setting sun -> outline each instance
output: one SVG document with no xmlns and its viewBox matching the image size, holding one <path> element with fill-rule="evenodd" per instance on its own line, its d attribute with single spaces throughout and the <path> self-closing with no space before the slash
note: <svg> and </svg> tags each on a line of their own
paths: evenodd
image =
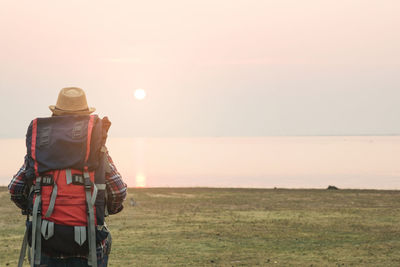
<svg viewBox="0 0 400 267">
<path fill-rule="evenodd" d="M 144 89 L 136 89 L 134 93 L 135 98 L 138 100 L 142 100 L 146 97 L 146 93 Z"/>
</svg>

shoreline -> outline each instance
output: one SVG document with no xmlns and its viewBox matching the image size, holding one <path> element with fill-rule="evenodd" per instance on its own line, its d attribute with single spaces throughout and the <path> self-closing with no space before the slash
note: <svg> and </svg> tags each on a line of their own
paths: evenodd
<svg viewBox="0 0 400 267">
<path fill-rule="evenodd" d="M 279 187 L 273 188 L 251 187 L 207 187 L 203 186 L 185 187 L 165 187 L 167 186 L 161 187 L 130 187 L 126 187 L 130 190 L 169 190 L 167 189 L 176 190 L 239 190 L 250 190 L 281 191 L 328 191 L 332 192 L 345 191 L 351 192 L 358 191 L 369 191 L 374 192 L 378 191 L 391 192 L 391 191 L 396 192 L 400 192 L 400 189 L 385 189 L 363 188 L 340 188 L 336 189 L 318 188 L 291 188 Z M 0 185 L 0 191 L 4 191 L 8 190 L 7 185 Z"/>
</svg>

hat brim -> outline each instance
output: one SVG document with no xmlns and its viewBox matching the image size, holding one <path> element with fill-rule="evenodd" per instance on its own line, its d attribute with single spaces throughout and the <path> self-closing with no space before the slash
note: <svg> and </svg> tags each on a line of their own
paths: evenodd
<svg viewBox="0 0 400 267">
<path fill-rule="evenodd" d="M 56 115 L 87 115 L 93 113 L 96 109 L 93 107 L 88 108 L 88 110 L 72 111 L 58 109 L 55 105 L 50 105 L 49 108 L 55 116 Z"/>
</svg>

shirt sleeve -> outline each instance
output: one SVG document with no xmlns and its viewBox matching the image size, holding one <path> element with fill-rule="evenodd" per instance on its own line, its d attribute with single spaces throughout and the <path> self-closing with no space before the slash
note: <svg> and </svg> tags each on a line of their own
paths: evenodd
<svg viewBox="0 0 400 267">
<path fill-rule="evenodd" d="M 26 210 L 28 205 L 28 198 L 26 190 L 27 190 L 27 186 L 25 182 L 26 164 L 26 159 L 23 165 L 19 170 L 13 177 L 9 185 L 8 184 L 8 189 L 11 196 L 11 200 L 22 210 Z"/>
<path fill-rule="evenodd" d="M 127 193 L 127 185 L 124 183 L 120 174 L 116 168 L 108 152 L 106 154 L 109 167 L 106 173 L 106 183 L 107 203 L 107 207 L 109 214 L 115 214 L 119 212 L 123 209 L 123 204 L 122 204 L 126 197 Z"/>
</svg>

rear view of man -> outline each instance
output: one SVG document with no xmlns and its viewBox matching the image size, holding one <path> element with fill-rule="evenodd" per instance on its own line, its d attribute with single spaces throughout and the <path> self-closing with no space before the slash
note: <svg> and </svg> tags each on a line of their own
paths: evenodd
<svg viewBox="0 0 400 267">
<path fill-rule="evenodd" d="M 61 89 L 56 105 L 49 107 L 52 112 L 52 117 L 34 119 L 29 126 L 26 139 L 27 151 L 24 164 L 11 181 L 8 187 L 11 195 L 11 199 L 22 211 L 27 217 L 27 228 L 21 250 L 19 266 L 22 266 L 27 245 L 30 247 L 30 260 L 31 266 L 87 266 L 98 267 L 107 266 L 108 258 L 111 248 L 111 236 L 106 226 L 104 218 L 109 214 L 115 214 L 121 211 L 123 207 L 122 203 L 126 197 L 126 186 L 116 168 L 105 146 L 108 130 L 111 124 L 106 117 L 101 119 L 96 115 L 89 115 L 96 110 L 88 107 L 85 94 L 82 89 L 74 87 Z"/>
</svg>

